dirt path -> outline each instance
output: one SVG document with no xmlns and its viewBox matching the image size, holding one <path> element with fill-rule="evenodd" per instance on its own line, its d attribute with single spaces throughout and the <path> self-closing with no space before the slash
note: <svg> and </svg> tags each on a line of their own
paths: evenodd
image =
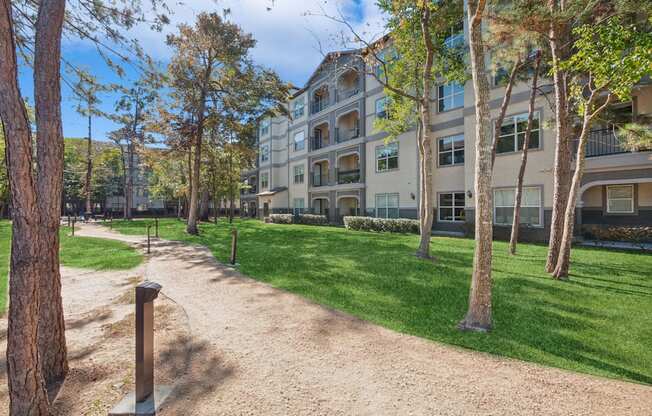
<svg viewBox="0 0 652 416">
<path fill-rule="evenodd" d="M 53 416 L 105 416 L 113 406 L 134 388 L 134 286 L 144 279 L 147 267 L 146 263 L 132 270 L 102 272 L 62 267 L 62 292 L 66 325 L 66 333 L 70 371 L 53 404 Z M 188 348 L 190 344 L 188 322 L 182 308 L 162 296 L 154 310 L 157 321 L 155 338 L 158 350 L 156 378 L 161 381 L 172 385 L 177 375 L 187 370 L 190 354 Z M 5 362 L 7 316 L 0 318 L 0 416 L 8 415 L 9 409 Z"/>
<path fill-rule="evenodd" d="M 646 415 L 652 407 L 652 388 L 564 371 L 464 350 L 397 333 L 330 309 L 248 278 L 216 262 L 207 248 L 168 241 L 155 241 L 145 273 L 146 277 L 162 284 L 164 293 L 184 308 L 189 318 L 193 352 L 189 371 L 178 375 L 176 390 L 165 406 L 163 415 L 541 415 Z M 119 235 L 97 225 L 82 225 L 79 234 L 143 244 L 143 238 Z"/>
</svg>

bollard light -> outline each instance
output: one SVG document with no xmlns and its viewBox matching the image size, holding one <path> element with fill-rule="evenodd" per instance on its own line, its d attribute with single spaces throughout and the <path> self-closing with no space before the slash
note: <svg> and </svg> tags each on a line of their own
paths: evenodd
<svg viewBox="0 0 652 416">
<path fill-rule="evenodd" d="M 154 379 L 154 301 L 158 296 L 162 286 L 157 283 L 149 281 L 139 284 L 136 288 L 136 324 L 135 328 L 136 344 L 136 385 L 135 392 L 131 393 L 109 412 L 109 416 L 119 416 L 156 415 L 156 411 L 172 390 L 167 386 L 155 386 Z"/>
</svg>

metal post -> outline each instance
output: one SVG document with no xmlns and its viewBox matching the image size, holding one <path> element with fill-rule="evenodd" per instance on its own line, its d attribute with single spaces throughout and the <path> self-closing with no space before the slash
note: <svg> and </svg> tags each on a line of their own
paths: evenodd
<svg viewBox="0 0 652 416">
<path fill-rule="evenodd" d="M 157 414 L 160 406 L 170 394 L 172 390 L 170 386 L 154 385 L 154 301 L 158 296 L 162 285 L 151 281 L 147 281 L 136 286 L 136 318 L 135 326 L 136 350 L 136 382 L 135 391 L 130 393 L 109 412 L 108 416 L 136 416 L 143 415 L 152 416 Z"/>
<path fill-rule="evenodd" d="M 72 226 L 71 225 L 71 217 L 72 216 L 68 215 L 68 227 Z"/>
<path fill-rule="evenodd" d="M 110 220 L 110 229 L 112 230 L 113 219 L 113 215 L 111 213 Z"/>
<path fill-rule="evenodd" d="M 232 229 L 232 236 L 231 255 L 230 262 L 233 266 L 234 265 L 236 264 L 237 244 L 238 233 L 236 228 Z"/>
<path fill-rule="evenodd" d="M 75 228 L 76 218 L 72 220 L 72 236 L 76 235 L 75 234 Z"/>
<path fill-rule="evenodd" d="M 154 390 L 154 366 L 153 349 L 154 325 L 153 302 L 157 297 L 162 286 L 154 282 L 148 281 L 138 285 L 136 288 L 136 402 L 142 402 L 148 399 Z"/>
<path fill-rule="evenodd" d="M 150 235 L 151 225 L 147 225 L 147 253 L 150 254 Z"/>
</svg>

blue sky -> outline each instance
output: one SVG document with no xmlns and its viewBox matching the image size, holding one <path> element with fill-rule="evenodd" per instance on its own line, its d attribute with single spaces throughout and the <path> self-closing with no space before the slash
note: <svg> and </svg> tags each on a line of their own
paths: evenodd
<svg viewBox="0 0 652 416">
<path fill-rule="evenodd" d="M 148 27 L 135 28 L 127 36 L 138 39 L 146 51 L 164 67 L 170 57 L 170 51 L 165 44 L 166 33 L 174 32 L 179 23 L 192 23 L 199 12 L 206 11 L 220 12 L 224 9 L 230 9 L 230 20 L 240 25 L 244 31 L 252 33 L 257 40 L 257 47 L 251 52 L 256 63 L 276 70 L 283 79 L 301 87 L 324 56 L 318 46 L 320 42 L 324 51 L 341 48 L 335 36 L 346 29 L 328 19 L 313 14 L 336 14 L 339 9 L 356 25 L 358 30 L 370 38 L 377 37 L 382 29 L 382 18 L 373 0 L 194 0 L 185 0 L 182 5 L 171 6 L 174 13 L 170 17 L 173 22 L 160 33 L 151 31 Z M 63 41 L 62 52 L 65 58 L 76 65 L 88 69 L 104 82 L 117 82 L 128 85 L 139 76 L 134 69 L 127 67 L 126 77 L 120 79 L 106 66 L 92 45 L 73 39 L 67 39 Z M 62 86 L 62 107 L 64 135 L 68 137 L 85 137 L 87 133 L 87 120 L 75 112 L 77 100 L 64 82 Z M 102 141 L 108 133 L 118 127 L 109 120 L 98 118 L 93 120 L 93 137 Z M 33 104 L 32 72 L 27 68 L 21 68 L 20 81 L 23 94 L 29 102 Z M 111 112 L 118 97 L 115 93 L 101 96 L 103 110 Z M 67 79 L 75 79 L 68 74 Z"/>
</svg>

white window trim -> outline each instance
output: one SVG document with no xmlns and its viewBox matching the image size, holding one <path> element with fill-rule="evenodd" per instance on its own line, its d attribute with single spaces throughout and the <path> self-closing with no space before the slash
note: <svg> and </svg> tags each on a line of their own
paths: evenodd
<svg viewBox="0 0 652 416">
<path fill-rule="evenodd" d="M 381 197 L 385 198 L 385 203 L 386 207 L 381 209 L 385 209 L 387 214 L 389 209 L 396 209 L 398 213 L 396 218 L 400 218 L 400 194 L 397 192 L 392 192 L 388 193 L 378 193 L 374 195 L 374 205 L 375 205 L 374 209 L 376 218 L 383 218 L 387 219 L 391 217 L 388 216 L 380 217 L 378 213 L 379 211 L 378 202 L 378 198 Z M 387 206 L 391 196 L 395 196 L 398 203 L 396 207 L 391 207 Z"/>
<path fill-rule="evenodd" d="M 305 135 L 305 131 L 301 130 L 301 131 L 296 132 L 293 137 L 293 150 L 296 151 L 300 151 L 305 150 L 306 140 Z M 297 143 L 302 143 L 302 147 L 299 149 L 297 149 Z M 302 140 L 298 141 L 297 140 L 297 136 L 300 136 L 298 135 L 302 135 Z"/>
<path fill-rule="evenodd" d="M 384 97 L 377 98 L 374 103 L 374 115 L 376 118 L 380 118 L 385 119 L 388 117 L 387 109 L 387 105 L 388 97 L 386 96 L 382 96 Z M 378 108 L 378 104 L 381 100 L 385 102 L 384 107 L 384 116 L 379 116 Z"/>
<path fill-rule="evenodd" d="M 437 222 L 446 223 L 464 223 L 466 220 L 442 220 L 440 210 L 442 207 L 440 204 L 440 196 L 445 194 L 449 194 L 453 195 L 452 202 L 453 200 L 453 206 L 442 206 L 445 208 L 453 208 L 453 219 L 455 216 L 455 208 L 465 208 L 465 201 L 461 207 L 455 205 L 455 194 L 465 194 L 464 191 L 451 191 L 449 192 L 441 192 L 437 194 Z"/>
<path fill-rule="evenodd" d="M 400 148 L 398 142 L 393 142 L 386 145 L 380 145 L 375 147 L 374 151 L 375 151 L 374 155 L 375 161 L 375 173 L 384 173 L 399 170 L 400 166 L 400 162 L 399 158 L 400 154 Z M 395 157 L 397 158 L 397 168 L 389 168 L 389 161 L 390 157 L 389 156 L 379 159 L 378 154 L 378 148 L 384 148 L 392 145 L 396 146 L 397 153 Z M 387 160 L 387 164 L 388 168 L 384 170 L 378 170 L 378 161 L 383 159 Z"/>
<path fill-rule="evenodd" d="M 262 146 L 261 147 L 261 162 L 268 162 L 270 159 L 270 146 L 268 145 L 264 145 Z"/>
<path fill-rule="evenodd" d="M 539 193 L 539 206 L 536 208 L 539 208 L 539 224 L 521 224 L 533 228 L 544 228 L 544 219 L 543 196 L 543 190 L 541 186 L 533 185 L 531 186 L 523 186 L 523 192 L 527 189 L 537 189 Z M 493 217 L 494 225 L 501 226 L 511 227 L 513 225 L 510 223 L 499 223 L 495 221 L 496 215 L 496 208 L 499 208 L 495 203 L 496 199 L 496 191 L 502 190 L 506 190 L 510 189 L 516 192 L 516 187 L 501 187 L 499 188 L 493 188 L 492 192 L 493 212 Z M 535 206 L 525 205 L 521 204 L 521 208 L 533 207 Z M 502 208 L 506 208 L 509 206 L 499 206 Z M 512 205 L 509 207 L 514 208 L 514 206 Z"/>
<path fill-rule="evenodd" d="M 465 86 L 456 82 L 451 82 L 437 86 L 437 113 L 443 113 L 459 109 L 464 107 L 464 100 Z M 440 107 L 440 103 L 444 100 L 449 97 L 454 97 L 459 95 L 463 96 L 462 97 L 462 105 L 455 107 L 447 109 L 441 110 Z M 442 87 L 448 86 L 454 84 L 458 84 L 461 88 L 461 92 L 454 92 L 449 95 L 441 95 L 440 92 Z"/>
<path fill-rule="evenodd" d="M 303 184 L 305 180 L 305 166 L 303 165 L 295 165 L 293 168 L 293 183 L 296 184 Z M 301 174 L 297 173 L 297 169 L 301 169 Z M 301 181 L 297 181 L 297 180 L 298 175 L 299 176 L 301 177 Z"/>
<path fill-rule="evenodd" d="M 456 150 L 464 150 L 466 146 L 466 142 L 465 138 L 464 133 L 457 134 L 441 137 L 437 139 L 437 165 L 441 167 L 458 166 L 464 166 L 465 162 L 460 163 L 456 163 L 455 160 L 454 154 Z M 457 137 L 462 135 L 463 141 L 463 148 L 455 148 L 453 143 L 452 150 L 443 151 L 441 150 L 440 141 L 449 138 Z M 452 153 L 452 164 L 441 164 L 439 156 L 443 153 Z"/>
<path fill-rule="evenodd" d="M 621 184 L 617 185 L 606 185 L 606 210 L 607 214 L 620 215 L 629 214 L 633 214 L 636 212 L 635 201 L 635 188 L 633 184 Z M 631 205 L 632 209 L 631 211 L 611 211 L 609 208 L 610 204 L 609 203 L 610 200 L 626 200 L 631 201 Z M 609 198 L 609 189 L 612 188 L 618 188 L 618 187 L 622 188 L 623 187 L 627 187 L 631 189 L 631 198 Z"/>
<path fill-rule="evenodd" d="M 534 119 L 539 121 L 539 128 L 531 130 L 538 132 L 538 147 L 534 148 L 529 148 L 527 152 L 534 151 L 543 149 L 543 141 L 541 121 L 541 111 L 537 109 L 534 113 Z M 503 155 L 507 155 L 517 153 L 521 153 L 522 149 L 518 149 L 518 134 L 516 131 L 516 126 L 514 126 L 515 130 L 513 134 L 515 142 L 514 143 L 514 150 L 507 152 L 502 152 L 496 151 L 497 156 Z M 516 125 L 515 121 L 516 117 L 523 115 L 527 116 L 527 112 L 522 112 L 520 113 L 514 114 L 506 116 L 503 121 L 503 125 L 505 125 L 507 120 L 511 119 L 513 124 Z M 496 127 L 496 120 L 494 120 L 493 124 L 493 134 L 495 137 Z M 497 140 L 499 140 L 501 136 L 499 136 Z"/>
</svg>

